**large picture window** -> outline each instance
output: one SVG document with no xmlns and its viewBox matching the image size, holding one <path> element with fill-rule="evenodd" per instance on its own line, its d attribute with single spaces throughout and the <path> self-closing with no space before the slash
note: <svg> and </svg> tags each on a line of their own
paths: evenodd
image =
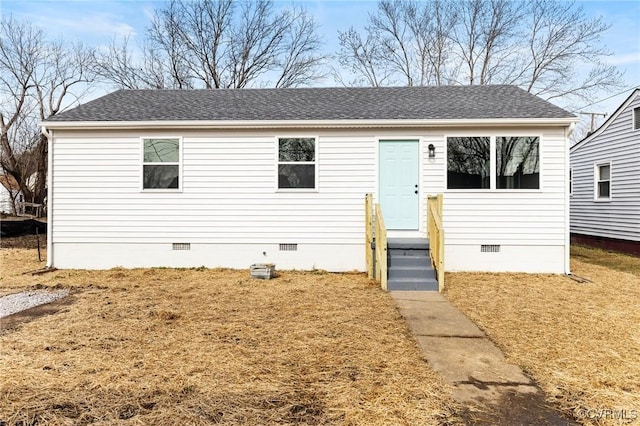
<svg viewBox="0 0 640 426">
<path fill-rule="evenodd" d="M 278 189 L 314 189 L 316 186 L 316 142 L 315 138 L 280 138 L 278 141 Z"/>
<path fill-rule="evenodd" d="M 539 137 L 519 137 L 496 137 L 496 189 L 539 189 L 540 185 L 539 180 Z"/>
<path fill-rule="evenodd" d="M 490 188 L 490 137 L 449 137 L 447 140 L 447 185 L 448 189 L 475 189 Z"/>
<path fill-rule="evenodd" d="M 148 139 L 143 139 L 143 189 L 180 189 L 180 140 L 176 138 L 150 138 Z"/>
</svg>

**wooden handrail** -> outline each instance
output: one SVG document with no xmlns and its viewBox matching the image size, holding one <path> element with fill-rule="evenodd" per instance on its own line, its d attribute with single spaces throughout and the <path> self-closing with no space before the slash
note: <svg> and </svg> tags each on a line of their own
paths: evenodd
<svg viewBox="0 0 640 426">
<path fill-rule="evenodd" d="M 380 282 L 382 288 L 387 290 L 387 233 L 380 205 L 378 204 L 373 205 L 373 199 L 372 194 L 366 194 L 365 199 L 365 257 L 368 277 Z M 375 250 L 371 251 L 373 246 L 375 246 Z"/>
<path fill-rule="evenodd" d="M 375 276 L 372 247 L 373 247 L 374 236 L 373 213 L 373 207 L 372 194 L 368 193 L 365 197 L 365 255 L 368 278 L 372 280 Z"/>
<path fill-rule="evenodd" d="M 376 242 L 375 246 L 376 262 L 376 277 L 380 282 L 382 289 L 387 290 L 387 233 L 382 213 L 380 204 L 376 204 L 375 209 L 375 232 Z"/>
<path fill-rule="evenodd" d="M 436 271 L 439 290 L 441 293 L 444 288 L 444 230 L 442 222 L 442 212 L 443 202 L 442 193 L 435 196 L 429 196 L 427 199 L 427 226 L 429 242 L 429 250 L 431 262 L 433 267 Z"/>
</svg>

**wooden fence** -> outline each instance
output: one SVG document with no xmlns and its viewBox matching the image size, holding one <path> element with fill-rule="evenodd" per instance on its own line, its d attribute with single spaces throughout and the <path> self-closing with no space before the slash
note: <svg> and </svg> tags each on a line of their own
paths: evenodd
<svg viewBox="0 0 640 426">
<path fill-rule="evenodd" d="M 435 196 L 429 196 L 427 199 L 427 224 L 429 243 L 429 252 L 433 268 L 436 270 L 439 291 L 442 292 L 444 288 L 444 231 L 442 221 L 442 193 Z"/>
</svg>

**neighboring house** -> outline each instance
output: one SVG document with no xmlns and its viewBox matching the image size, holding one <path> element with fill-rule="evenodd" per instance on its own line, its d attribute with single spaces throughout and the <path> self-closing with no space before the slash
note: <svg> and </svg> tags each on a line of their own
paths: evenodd
<svg viewBox="0 0 640 426">
<path fill-rule="evenodd" d="M 445 262 L 447 271 L 514 271 L 562 273 L 569 272 L 568 135 L 577 118 L 563 110 L 514 86 L 452 86 L 444 87 L 255 89 L 229 90 L 120 90 L 50 118 L 42 124 L 49 137 L 49 267 L 74 268 L 146 267 L 151 266 L 192 267 L 196 266 L 246 268 L 257 262 L 274 262 L 279 269 L 365 270 L 365 194 L 372 193 L 381 206 L 390 237 L 424 237 L 426 233 L 425 199 L 430 194 L 444 193 Z"/>
<path fill-rule="evenodd" d="M 640 255 L 640 89 L 636 89 L 601 127 L 571 148 L 570 157 L 572 172 L 571 218 L 571 235 L 574 242 L 631 252 Z"/>
<path fill-rule="evenodd" d="M 15 214 L 17 211 L 17 202 L 21 201 L 20 188 L 15 178 L 9 175 L 0 175 L 0 212 L 10 214 Z"/>
</svg>

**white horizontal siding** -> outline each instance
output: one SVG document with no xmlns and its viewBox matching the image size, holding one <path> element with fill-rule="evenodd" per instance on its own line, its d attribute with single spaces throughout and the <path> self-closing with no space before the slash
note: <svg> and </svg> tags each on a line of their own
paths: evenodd
<svg viewBox="0 0 640 426">
<path fill-rule="evenodd" d="M 298 243 L 302 253 L 331 254 L 317 246 L 342 246 L 359 252 L 350 261 L 354 269 L 361 269 L 364 257 L 364 195 L 372 192 L 377 199 L 378 181 L 378 139 L 418 139 L 420 143 L 420 197 L 445 192 L 444 215 L 447 246 L 458 246 L 451 254 L 475 252 L 480 244 L 512 245 L 516 254 L 516 247 L 561 247 L 565 244 L 564 163 L 564 130 L 482 129 L 481 134 L 536 134 L 541 136 L 541 189 L 533 191 L 447 191 L 445 187 L 446 165 L 446 136 L 456 129 L 389 130 L 322 130 L 299 133 L 271 131 L 223 132 L 198 130 L 155 134 L 118 131 L 56 131 L 53 152 L 52 243 L 61 247 L 60 256 L 82 253 L 100 253 L 111 258 L 92 263 L 93 268 L 128 264 L 126 246 L 139 250 L 136 259 L 145 255 L 144 244 L 161 259 L 170 259 L 166 251 L 172 242 L 188 242 L 215 252 L 220 244 L 236 247 L 277 247 L 277 243 Z M 142 192 L 140 136 L 182 136 L 182 189 L 177 192 Z M 277 136 L 312 136 L 317 138 L 318 186 L 314 191 L 290 192 L 277 190 Z M 299 265 L 341 265 L 335 268 L 350 269 L 341 263 L 326 259 L 307 259 Z M 420 202 L 420 232 L 426 233 L 425 202 Z M 459 259 L 451 259 L 453 266 L 464 269 L 466 254 Z M 167 265 L 186 265 L 186 254 L 175 254 L 184 258 L 175 262 L 167 260 Z M 61 258 L 57 264 L 83 267 L 80 263 Z M 500 261 L 510 262 L 509 254 L 494 259 L 496 269 Z M 436 157 L 428 158 L 428 144 L 436 147 Z M 556 273 L 556 266 L 550 264 L 539 268 Z M 467 268 L 475 268 L 476 264 L 468 262 Z M 218 265 L 213 260 L 201 264 Z M 201 253 L 193 259 L 203 259 Z"/>
<path fill-rule="evenodd" d="M 640 106 L 640 96 L 636 96 L 600 134 L 572 151 L 571 156 L 571 164 L 573 171 L 573 194 L 571 198 L 571 232 L 580 234 L 636 241 L 640 241 L 640 130 L 633 131 L 633 108 Z M 611 162 L 611 199 L 607 201 L 594 200 L 594 164 Z"/>
<path fill-rule="evenodd" d="M 145 134 L 128 135 L 123 133 L 80 134 L 71 132 L 56 135 L 54 150 L 53 209 L 53 242 L 152 243 L 182 241 L 208 243 L 241 243 L 245 242 L 361 244 L 364 222 L 363 200 L 365 193 L 374 191 L 376 149 L 374 138 L 329 136 L 318 138 L 317 155 L 319 165 L 318 190 L 306 192 L 277 192 L 276 134 L 264 136 L 201 134 L 191 132 L 183 136 L 182 188 L 180 192 L 144 192 L 140 190 L 140 137 Z"/>
<path fill-rule="evenodd" d="M 484 244 L 516 246 L 564 246 L 566 242 L 566 213 L 565 190 L 566 175 L 565 138 L 563 129 L 547 129 L 543 131 L 532 129 L 513 129 L 508 132 L 509 135 L 540 135 L 540 190 L 445 190 L 443 214 L 446 244 L 473 247 L 466 251 L 479 252 L 479 246 Z M 456 269 L 460 268 L 460 262 L 455 262 Z M 484 132 L 485 136 L 496 133 Z M 472 268 L 477 270 L 477 265 Z"/>
</svg>

